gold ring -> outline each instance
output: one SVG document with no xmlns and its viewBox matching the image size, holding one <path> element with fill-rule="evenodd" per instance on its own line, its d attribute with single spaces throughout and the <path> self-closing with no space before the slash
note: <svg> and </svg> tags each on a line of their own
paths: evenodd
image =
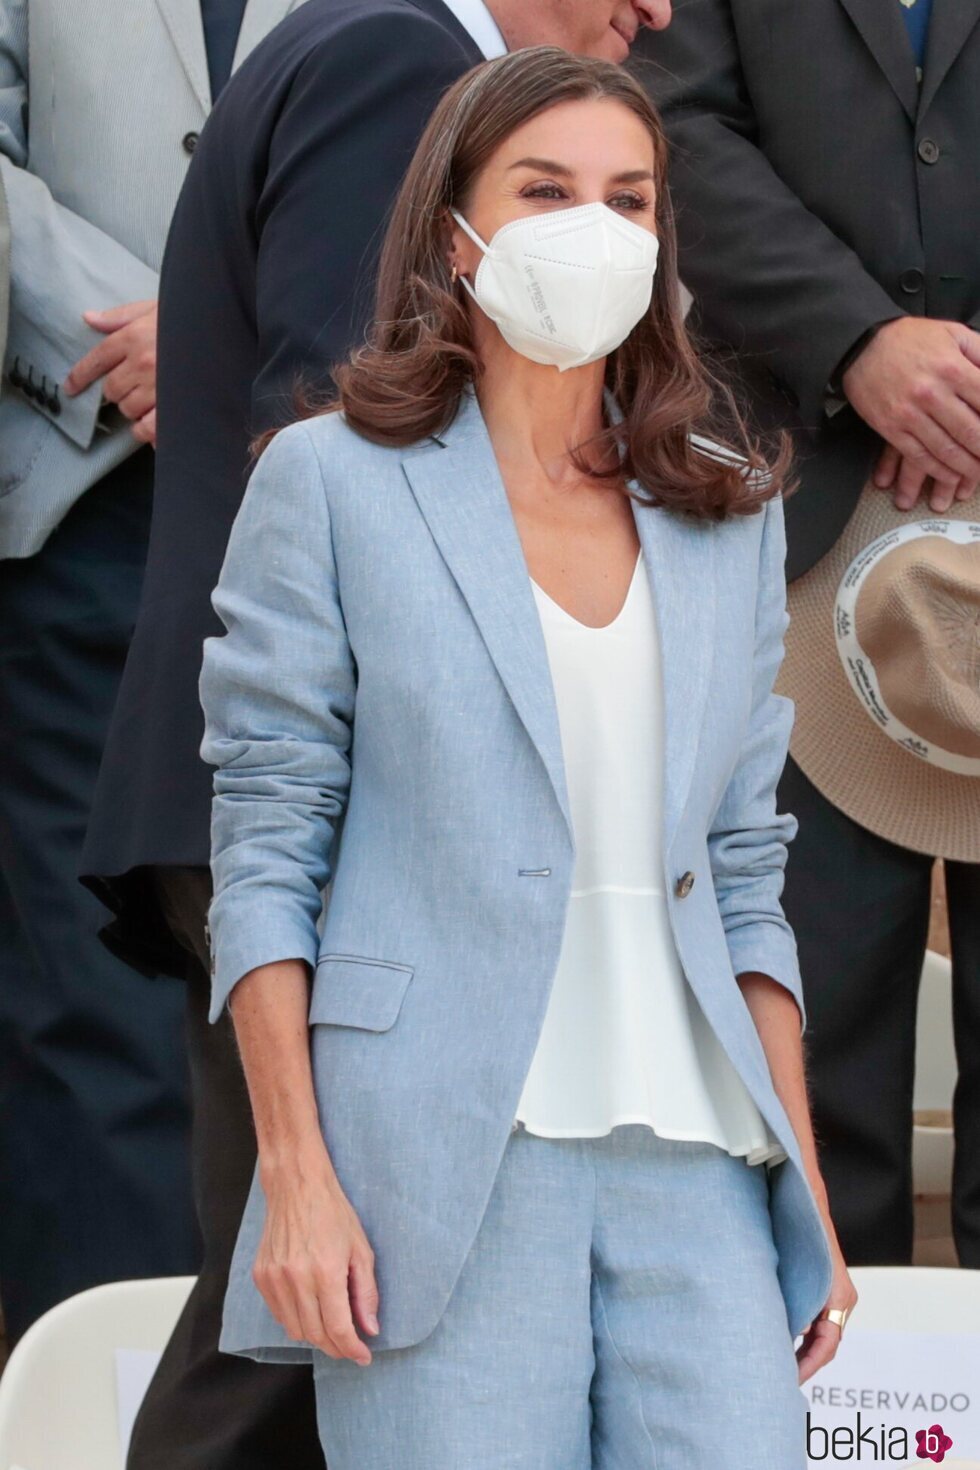
<svg viewBox="0 0 980 1470">
<path fill-rule="evenodd" d="M 820 1315 L 823 1318 L 833 1322 L 839 1327 L 842 1334 L 849 1315 L 849 1309 L 830 1309 Z"/>
</svg>

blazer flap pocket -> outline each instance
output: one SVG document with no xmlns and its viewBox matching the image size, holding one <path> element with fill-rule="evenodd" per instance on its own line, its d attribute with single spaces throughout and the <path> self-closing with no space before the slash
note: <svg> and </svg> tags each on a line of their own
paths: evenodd
<svg viewBox="0 0 980 1470">
<path fill-rule="evenodd" d="M 383 960 L 351 955 L 325 954 L 318 959 L 313 984 L 309 1016 L 310 1024 L 331 1023 L 378 1031 L 389 1029 L 397 1017 L 409 982 L 414 972 L 414 967 Z"/>
</svg>

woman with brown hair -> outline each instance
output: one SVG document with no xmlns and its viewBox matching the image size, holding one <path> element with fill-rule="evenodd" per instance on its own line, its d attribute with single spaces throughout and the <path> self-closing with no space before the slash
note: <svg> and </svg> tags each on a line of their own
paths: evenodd
<svg viewBox="0 0 980 1470">
<path fill-rule="evenodd" d="M 214 603 L 228 632 L 204 645 L 205 758 L 217 766 L 213 822 L 213 1019 L 230 1003 L 254 1110 L 260 1158 L 230 1278 L 221 1347 L 256 1358 L 313 1363 L 324 1452 L 332 1470 L 578 1470 L 649 1465 L 661 1470 L 792 1470 L 805 1464 L 803 1381 L 832 1356 L 854 1295 L 828 1213 L 808 1117 L 801 1040 L 806 1021 L 794 940 L 778 902 L 793 818 L 774 809 L 793 707 L 772 692 L 786 625 L 781 451 L 769 465 L 689 343 L 680 314 L 663 133 L 643 91 L 618 67 L 538 47 L 476 67 L 442 99 L 405 180 L 385 243 L 373 339 L 337 369 L 338 402 L 281 432 L 265 449 L 238 515 Z"/>
</svg>

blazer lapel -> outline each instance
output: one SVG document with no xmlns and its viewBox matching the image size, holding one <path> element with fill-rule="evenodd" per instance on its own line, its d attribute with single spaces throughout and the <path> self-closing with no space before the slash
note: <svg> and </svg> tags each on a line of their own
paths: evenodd
<svg viewBox="0 0 980 1470">
<path fill-rule="evenodd" d="M 402 463 L 419 508 L 476 622 L 499 675 L 545 767 L 570 833 L 572 829 L 558 718 L 545 642 L 517 527 L 475 395 L 467 393 L 455 421 L 442 440 L 405 454 Z M 713 559 L 714 538 L 707 527 L 660 508 L 631 502 L 657 613 L 661 643 L 665 707 L 664 847 L 666 852 L 681 817 L 692 780 L 710 681 L 715 610 Z"/>
<path fill-rule="evenodd" d="M 910 118 L 914 121 L 919 107 L 919 87 L 916 79 L 914 59 L 897 0 L 841 0 L 842 4 L 884 73 Z M 961 4 L 964 0 L 952 0 L 953 7 Z"/>
<path fill-rule="evenodd" d="M 980 22 L 980 0 L 947 0 L 947 3 L 936 3 L 931 13 L 927 40 L 924 73 L 921 91 L 920 113 L 925 112 L 972 32 Z"/>
<path fill-rule="evenodd" d="M 523 550 L 505 489 L 475 395 L 466 393 L 455 421 L 443 438 L 405 455 L 402 463 L 413 493 L 437 545 L 474 618 L 501 679 L 545 767 L 571 836 L 572 828 L 557 712 L 546 648 Z"/>
<path fill-rule="evenodd" d="M 200 0 L 156 0 L 178 56 L 205 115 L 211 110 L 210 87 L 200 5 Z"/>
<path fill-rule="evenodd" d="M 233 72 L 262 39 L 287 15 L 293 6 L 294 0 L 247 0 L 233 59 Z"/>
</svg>

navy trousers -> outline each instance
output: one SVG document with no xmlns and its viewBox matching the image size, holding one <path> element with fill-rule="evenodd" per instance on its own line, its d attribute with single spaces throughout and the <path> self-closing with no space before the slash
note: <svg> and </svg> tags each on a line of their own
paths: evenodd
<svg viewBox="0 0 980 1470">
<path fill-rule="evenodd" d="M 933 858 L 884 840 L 856 823 L 823 797 L 790 756 L 779 786 L 779 808 L 797 816 L 800 830 L 790 846 L 782 904 L 797 938 L 809 1023 L 805 1039 L 812 1119 L 833 1219 L 845 1258 L 852 1265 L 910 1264 L 914 1239 L 912 1160 L 913 1096 L 918 989 L 929 931 Z M 980 865 L 946 862 L 945 871 L 953 967 L 953 1014 L 959 1078 L 954 1098 L 955 1158 L 952 1201 L 952 1232 L 960 1266 L 980 1269 Z"/>
<path fill-rule="evenodd" d="M 96 936 L 107 912 L 78 882 L 77 871 L 102 746 L 135 617 L 146 550 L 152 490 L 153 451 L 144 448 L 82 496 L 36 556 L 0 565 L 0 1293 L 9 1335 L 14 1340 L 46 1309 L 79 1290 L 110 1280 L 196 1272 L 201 1248 L 192 1201 L 187 1067 L 183 1034 L 184 995 L 180 981 L 144 979 L 110 954 Z"/>
</svg>

